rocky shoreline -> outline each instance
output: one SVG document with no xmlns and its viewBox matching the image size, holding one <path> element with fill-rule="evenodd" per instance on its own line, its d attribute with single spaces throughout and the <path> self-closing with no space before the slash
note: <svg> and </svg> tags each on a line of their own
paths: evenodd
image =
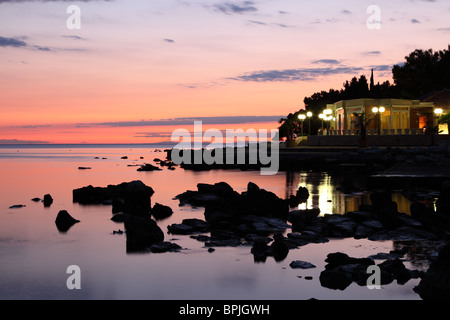
<svg viewBox="0 0 450 320">
<path fill-rule="evenodd" d="M 367 266 L 376 265 L 375 260 L 385 260 L 377 266 L 381 269 L 381 284 L 388 284 L 395 280 L 401 285 L 412 279 L 421 279 L 415 290 L 424 299 L 437 297 L 433 292 L 437 285 L 441 291 L 450 288 L 436 281 L 436 273 L 442 272 L 442 265 L 449 263 L 445 248 L 450 236 L 450 182 L 443 183 L 440 188 L 435 209 L 426 206 L 420 201 L 411 202 L 411 216 L 398 211 L 389 189 L 371 191 L 371 205 L 363 205 L 356 211 L 339 214 L 320 214 L 320 209 L 292 210 L 308 200 L 309 194 L 307 188 L 300 187 L 295 195 L 283 199 L 249 181 L 246 191 L 239 193 L 224 181 L 213 184 L 198 183 L 197 190 L 190 190 L 175 196 L 181 206 L 189 206 L 204 208 L 204 219 L 192 218 L 183 219 L 181 223 L 168 225 L 167 234 L 188 236 L 203 243 L 208 252 L 213 252 L 215 247 L 248 247 L 256 263 L 265 262 L 269 257 L 278 262 L 285 260 L 290 251 L 312 243 L 325 243 L 335 239 L 351 238 L 375 241 L 393 240 L 404 244 L 402 249 L 363 258 L 352 258 L 340 252 L 330 253 L 326 260 L 327 264 L 319 279 L 322 287 L 343 290 L 353 282 L 364 286 L 369 276 Z M 164 232 L 156 221 L 172 215 L 172 208 L 157 203 L 152 207 L 150 199 L 154 190 L 138 180 L 116 186 L 98 187 L 89 186 L 73 190 L 74 202 L 85 204 L 112 204 L 112 221 L 124 224 L 128 253 L 139 252 L 150 252 L 154 253 L 175 252 L 186 249 L 165 240 Z M 433 248 L 427 259 L 435 266 L 428 272 L 407 269 L 403 263 L 405 254 L 413 255 L 414 248 L 421 243 L 426 243 Z M 293 261 L 290 268 L 314 268 L 315 266 L 305 261 Z"/>
<path fill-rule="evenodd" d="M 446 167 L 450 167 L 450 149 L 443 146 L 424 148 L 375 148 L 322 153 L 289 154 L 289 161 L 282 161 L 281 166 L 285 169 L 312 168 L 326 164 L 329 171 L 337 177 L 339 189 L 345 193 L 364 191 L 370 193 L 370 205 L 361 205 L 357 210 L 340 214 L 322 214 L 319 209 L 298 210 L 299 204 L 305 203 L 310 196 L 307 188 L 299 187 L 295 194 L 283 199 L 250 181 L 243 192 L 236 192 L 226 181 L 213 184 L 199 183 L 196 190 L 188 190 L 173 197 L 181 205 L 204 209 L 204 218 L 186 218 L 179 223 L 167 225 L 166 230 L 160 224 L 174 213 L 171 207 L 158 203 L 152 204 L 151 200 L 154 190 L 139 180 L 103 187 L 87 186 L 73 190 L 73 202 L 83 205 L 111 205 L 112 221 L 123 226 L 124 231 L 113 231 L 112 234 L 123 234 L 126 238 L 126 253 L 152 253 L 177 252 L 188 249 L 166 239 L 165 234 L 187 236 L 202 243 L 208 253 L 214 252 L 216 247 L 246 247 L 256 263 L 265 263 L 269 258 L 281 263 L 289 256 L 289 252 L 311 244 L 322 244 L 338 239 L 352 238 L 373 241 L 393 241 L 401 245 L 398 249 L 362 258 L 352 258 L 341 252 L 334 252 L 327 255 L 325 268 L 319 276 L 320 285 L 333 290 L 344 290 L 353 282 L 359 285 L 367 285 L 368 267 L 377 266 L 381 271 L 381 285 L 396 282 L 401 285 L 412 279 L 420 279 L 420 284 L 413 289 L 423 299 L 437 299 L 450 296 L 450 278 L 446 273 L 450 264 L 450 181 L 447 177 Z M 74 218 L 65 210 L 61 210 L 56 217 L 55 224 L 62 234 L 81 221 Z M 422 258 L 429 263 L 428 271 L 408 270 L 403 261 L 413 261 L 417 252 L 423 246 Z M 399 212 L 397 205 L 392 199 L 393 190 L 400 191 L 411 201 L 410 214 Z M 172 171 L 175 166 L 169 157 L 166 161 L 155 159 L 159 167 L 147 164 L 142 165 L 137 171 L 153 171 L 165 167 Z M 399 175 L 406 177 L 407 170 L 413 170 L 416 177 L 429 176 L 430 183 L 421 183 L 412 176 L 410 181 L 398 179 Z M 317 267 L 306 261 L 295 260 L 288 265 L 294 269 L 308 269 Z M 54 200 L 47 194 L 43 200 L 36 198 L 32 201 L 42 201 L 47 208 Z M 433 176 L 429 174 L 437 170 L 442 174 Z M 10 208 L 19 208 L 25 205 L 15 205 Z M 433 202 L 435 206 L 429 206 L 426 202 Z M 185 170 L 202 168 L 188 168 L 182 165 Z M 250 169 L 244 165 L 241 170 Z"/>
</svg>

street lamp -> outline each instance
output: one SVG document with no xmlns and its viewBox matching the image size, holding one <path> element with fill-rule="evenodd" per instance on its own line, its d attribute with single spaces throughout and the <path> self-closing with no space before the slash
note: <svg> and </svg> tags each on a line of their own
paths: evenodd
<svg viewBox="0 0 450 320">
<path fill-rule="evenodd" d="M 311 135 L 311 118 L 313 114 L 313 113 L 309 111 L 306 115 L 307 115 L 309 123 L 308 124 L 308 135 Z"/>
<path fill-rule="evenodd" d="M 319 114 L 319 117 L 322 121 L 322 131 L 323 129 L 323 122 L 326 116 L 326 115 L 322 113 L 323 114 Z"/>
<path fill-rule="evenodd" d="M 381 114 L 385 112 L 385 108 L 383 107 L 373 107 L 372 112 L 377 115 L 377 119 L 378 135 L 380 135 L 381 131 Z"/>
<path fill-rule="evenodd" d="M 306 118 L 306 115 L 304 114 L 299 114 L 298 117 L 300 119 L 301 123 L 301 136 L 303 136 L 303 123 Z"/>
<path fill-rule="evenodd" d="M 332 110 L 330 109 L 325 109 L 323 112 L 324 116 L 324 120 L 327 121 L 328 121 L 327 126 L 327 136 L 328 134 L 330 122 L 333 118 L 332 115 Z"/>
<path fill-rule="evenodd" d="M 436 130 L 438 134 L 439 132 L 439 120 L 441 115 L 442 115 L 443 111 L 443 109 L 441 108 L 436 108 L 434 111 L 435 114 L 437 119 L 437 124 L 436 126 L 438 129 Z"/>
</svg>

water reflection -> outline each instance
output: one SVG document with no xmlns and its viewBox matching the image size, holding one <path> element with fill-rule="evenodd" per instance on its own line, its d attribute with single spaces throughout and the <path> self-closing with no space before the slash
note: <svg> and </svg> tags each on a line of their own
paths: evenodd
<svg viewBox="0 0 450 320">
<path fill-rule="evenodd" d="M 305 209 L 320 208 L 321 215 L 328 214 L 343 214 L 352 211 L 358 211 L 361 205 L 371 205 L 370 191 L 364 191 L 353 193 L 344 193 L 339 187 L 339 178 L 327 172 L 321 172 L 305 171 L 303 172 L 286 172 L 286 199 L 295 194 L 299 187 L 306 187 L 310 195 L 307 202 L 299 205 L 297 209 Z M 397 203 L 398 211 L 403 213 L 410 214 L 410 209 L 411 201 L 400 192 L 392 192 L 392 200 Z"/>
<path fill-rule="evenodd" d="M 330 173 L 324 172 L 318 172 L 309 171 L 305 172 L 286 172 L 286 196 L 288 199 L 290 195 L 294 194 L 299 187 L 305 187 L 308 189 L 310 196 L 307 201 L 308 202 L 299 205 L 298 209 L 306 209 L 319 208 L 321 211 L 321 215 L 328 214 L 343 214 L 350 211 L 356 211 L 361 204 L 370 204 L 370 194 L 365 192 L 346 194 L 339 190 L 337 181 Z"/>
</svg>

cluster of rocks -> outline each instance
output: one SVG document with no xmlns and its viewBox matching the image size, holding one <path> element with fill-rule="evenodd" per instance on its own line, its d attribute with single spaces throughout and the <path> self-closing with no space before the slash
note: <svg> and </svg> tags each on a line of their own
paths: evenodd
<svg viewBox="0 0 450 320">
<path fill-rule="evenodd" d="M 361 148 L 354 152 L 342 153 L 340 160 L 353 161 L 357 161 L 367 163 L 373 163 L 377 162 L 387 166 L 397 163 L 408 163 L 410 164 L 415 163 L 419 164 L 445 162 L 450 163 L 450 144 L 444 143 L 438 146 L 397 147 L 393 147 L 379 148 L 374 146 L 370 148 Z"/>
<path fill-rule="evenodd" d="M 148 216 L 150 211 L 151 205 L 150 197 L 154 194 L 153 189 L 142 182 L 138 180 L 137 181 L 125 182 L 118 185 L 109 185 L 106 187 L 94 187 L 91 185 L 73 190 L 73 202 L 84 205 L 97 204 L 112 205 L 113 214 L 121 212 L 141 216 Z"/>
<path fill-rule="evenodd" d="M 350 237 L 375 241 L 391 240 L 404 241 L 443 240 L 448 238 L 449 227 L 447 208 L 450 192 L 442 191 L 437 206 L 437 212 L 420 202 L 414 202 L 411 206 L 411 215 L 399 212 L 389 190 L 376 190 L 371 193 L 371 205 L 361 205 L 358 211 L 354 211 L 343 214 L 326 214 L 321 217 L 319 209 L 310 209 L 289 211 L 289 206 L 306 200 L 309 195 L 305 188 L 299 188 L 297 194 L 287 199 L 282 199 L 250 182 L 245 192 L 239 193 L 224 182 L 213 184 L 198 184 L 196 191 L 189 190 L 176 196 L 181 205 L 190 205 L 205 208 L 205 220 L 195 219 L 184 219 L 182 223 L 168 226 L 169 233 L 189 235 L 193 238 L 205 242 L 206 247 L 249 245 L 256 261 L 263 261 L 270 256 L 279 261 L 285 258 L 289 250 L 312 243 L 326 243 L 331 238 L 345 238 Z M 286 233 L 287 228 L 292 228 L 292 232 Z"/>
<path fill-rule="evenodd" d="M 344 253 L 339 252 L 335 253 L 331 253 L 327 255 L 325 270 L 321 272 L 319 279 L 322 286 L 330 289 L 339 290 L 345 290 L 350 284 L 354 282 L 361 286 L 367 286 L 368 280 L 372 273 L 368 271 L 370 266 L 378 266 L 380 271 L 380 281 L 379 285 L 386 285 L 391 283 L 395 280 L 402 285 L 406 283 L 411 279 L 423 278 L 425 273 L 422 271 L 407 269 L 403 263 L 399 258 L 391 259 L 386 260 L 380 264 L 376 265 L 374 260 L 370 258 L 358 258 L 350 257 Z"/>
<path fill-rule="evenodd" d="M 240 193 L 236 191 L 228 184 L 224 182 L 220 182 L 215 184 L 198 183 L 196 192 L 190 190 L 176 196 L 175 198 L 179 200 L 180 205 L 189 204 L 193 206 L 205 207 L 205 217 L 207 221 L 211 223 L 218 222 L 231 222 L 235 221 L 243 216 L 248 216 L 252 215 L 279 218 L 286 220 L 289 213 L 289 202 L 278 197 L 272 192 L 259 188 L 256 184 L 249 182 L 247 186 L 247 191 Z"/>
<path fill-rule="evenodd" d="M 272 256 L 275 260 L 280 261 L 286 257 L 289 250 L 313 242 L 328 241 L 320 237 L 314 238 L 307 234 L 303 235 L 290 233 L 286 237 L 282 235 L 290 226 L 287 222 L 289 215 L 289 206 L 303 202 L 308 198 L 309 194 L 306 188 L 299 188 L 296 194 L 287 199 L 282 199 L 271 192 L 260 188 L 252 182 L 248 183 L 246 191 L 239 193 L 224 181 L 214 184 L 198 183 L 196 191 L 189 190 L 176 196 L 182 206 L 187 204 L 196 207 L 205 207 L 205 220 L 195 219 L 184 219 L 181 224 L 173 224 L 168 226 L 168 232 L 172 234 L 188 234 L 196 240 L 204 242 L 206 247 L 249 245 L 256 261 L 265 261 L 268 256 Z M 210 233 L 209 237 L 203 233 Z"/>
<path fill-rule="evenodd" d="M 411 216 L 398 211 L 396 202 L 392 201 L 391 192 L 384 190 L 376 191 L 371 192 L 371 199 L 372 205 L 361 205 L 358 211 L 353 211 L 342 215 L 338 214 L 319 216 L 319 210 L 297 210 L 290 213 L 289 221 L 292 223 L 293 230 L 317 236 L 328 237 L 353 237 L 356 239 L 366 238 L 373 241 L 388 240 L 427 240 L 444 239 L 448 238 L 449 224 L 448 214 L 436 212 L 422 203 L 412 203 L 411 208 Z M 443 194 L 440 199 L 444 198 Z"/>
<path fill-rule="evenodd" d="M 38 197 L 32 198 L 31 201 L 36 202 L 42 202 L 44 206 L 45 207 L 49 207 L 52 205 L 53 201 L 53 199 L 51 195 L 49 194 L 45 194 L 47 195 L 44 195 L 43 199 L 42 199 Z M 17 204 L 9 207 L 9 209 L 16 209 L 26 207 L 26 205 L 21 204 Z"/>
<path fill-rule="evenodd" d="M 176 251 L 181 248 L 177 245 L 164 241 L 164 233 L 152 217 L 159 220 L 169 217 L 173 212 L 171 208 L 157 203 L 152 209 L 151 204 L 151 197 L 154 193 L 153 189 L 145 185 L 142 181 L 138 181 L 125 182 L 118 185 L 109 185 L 106 187 L 98 187 L 88 186 L 73 190 L 73 201 L 84 205 L 91 204 L 97 204 L 112 205 L 113 216 L 111 220 L 118 223 L 124 223 L 126 237 L 127 239 L 127 252 L 135 252 L 146 251 L 157 252 Z"/>
<path fill-rule="evenodd" d="M 162 160 L 158 158 L 155 158 L 154 161 L 155 163 L 159 164 L 160 167 L 147 163 L 143 165 L 139 166 L 141 167 L 136 170 L 138 171 L 161 171 L 163 167 L 165 167 L 169 170 L 175 170 L 176 164 L 169 160 Z"/>
</svg>

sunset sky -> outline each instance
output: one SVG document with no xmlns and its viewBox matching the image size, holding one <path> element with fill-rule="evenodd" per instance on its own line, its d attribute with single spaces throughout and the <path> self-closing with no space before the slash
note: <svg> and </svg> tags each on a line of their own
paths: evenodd
<svg viewBox="0 0 450 320">
<path fill-rule="evenodd" d="M 276 128 L 279 117 L 304 108 L 303 99 L 317 91 L 341 88 L 344 81 L 364 73 L 368 78 L 373 67 L 376 82 L 391 81 L 391 67 L 404 61 L 404 57 L 415 49 L 444 50 L 450 43 L 450 4 L 448 0 L 424 0 L 372 1 L 350 0 L 336 1 L 266 0 L 244 1 L 210 0 L 90 0 L 78 1 L 0 0 L 0 143 L 151 143 L 170 140 L 171 132 L 179 128 L 191 129 L 195 120 L 202 120 L 206 128 L 230 129 L 235 128 Z M 72 15 L 66 11 L 70 5 L 78 5 L 80 12 L 80 29 L 69 29 L 66 22 Z M 367 12 L 370 5 L 376 5 L 380 10 L 381 29 L 368 28 L 374 11 Z"/>
</svg>

